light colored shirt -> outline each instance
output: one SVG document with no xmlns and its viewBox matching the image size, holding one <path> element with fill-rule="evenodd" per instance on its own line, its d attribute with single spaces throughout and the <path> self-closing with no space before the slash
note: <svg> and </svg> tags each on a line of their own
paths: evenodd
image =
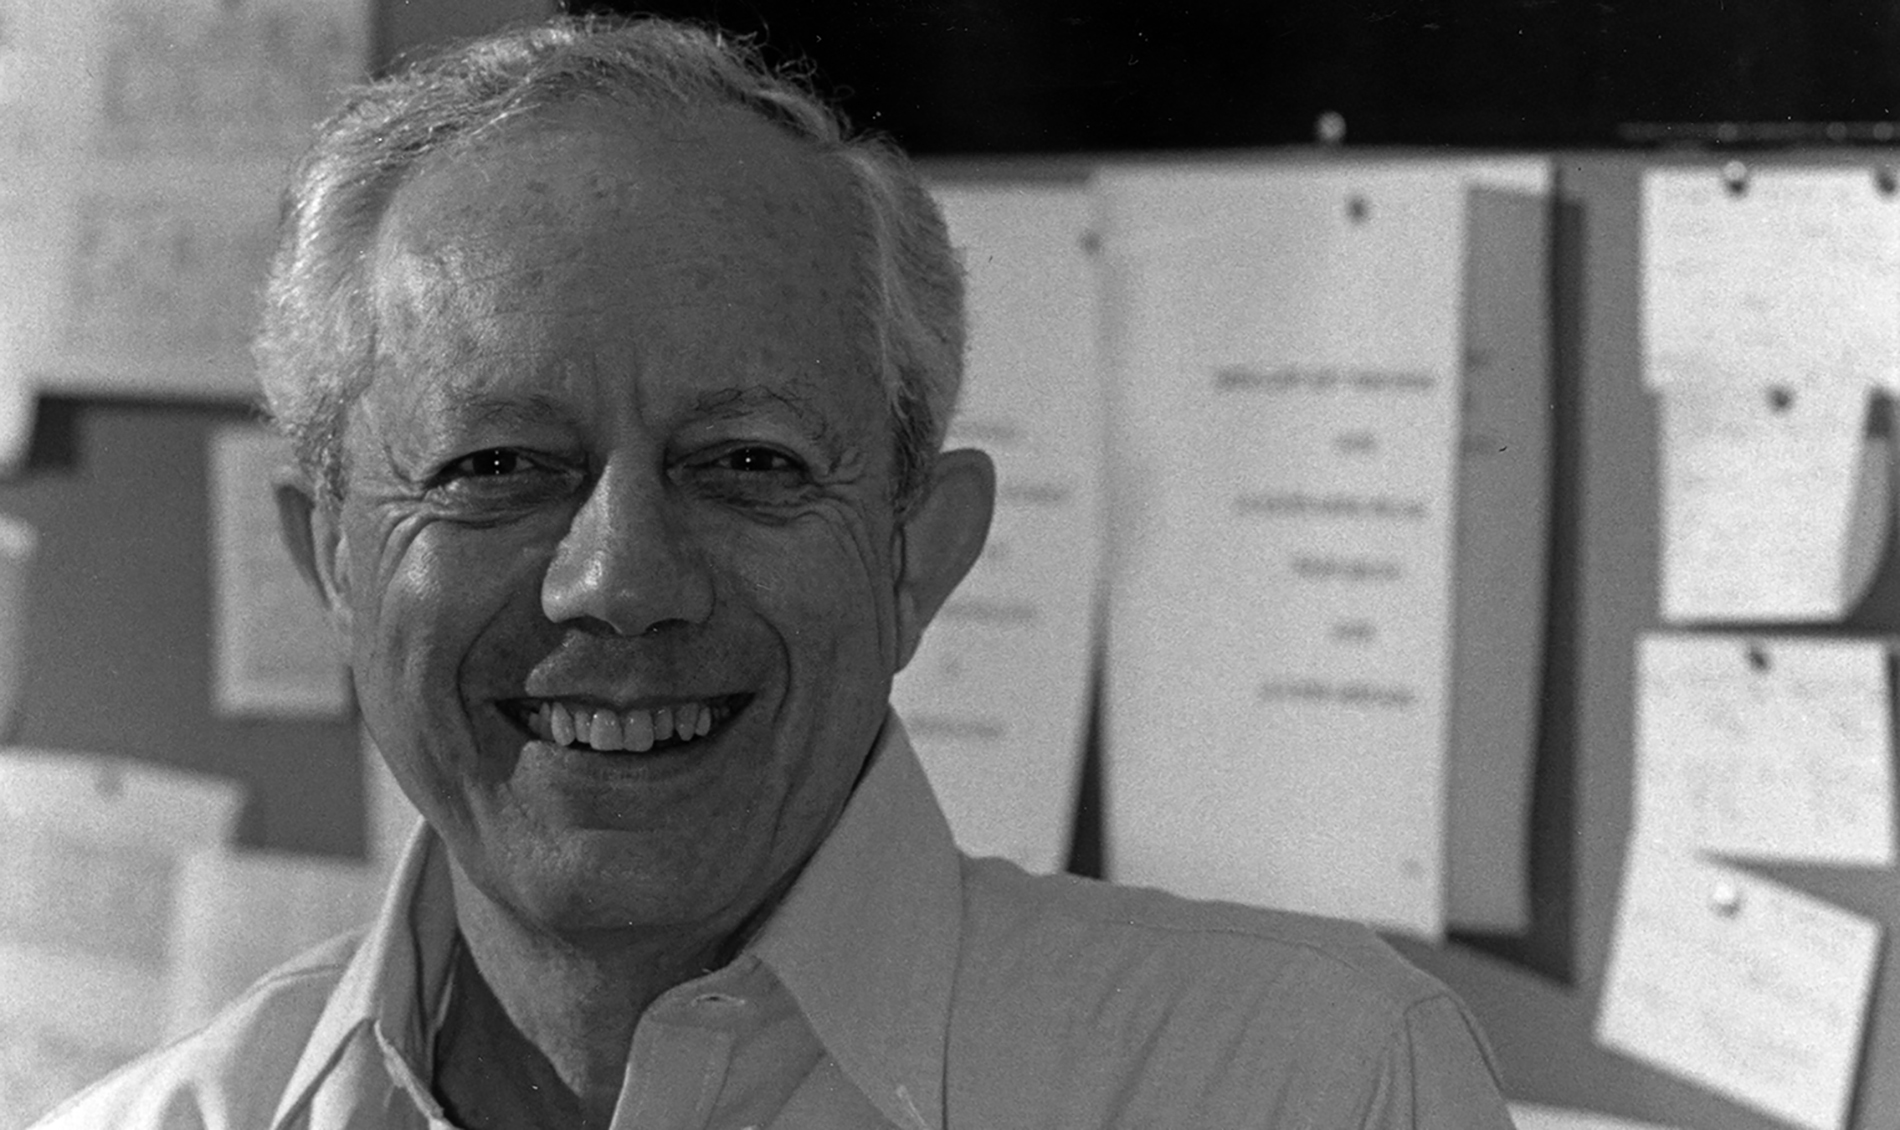
<svg viewBox="0 0 1900 1130">
<path fill-rule="evenodd" d="M 1510 1130 L 1487 1050 L 1466 1007 L 1360 926 L 1058 876 L 1033 876 L 1004 861 L 961 857 L 902 727 L 893 716 L 842 818 L 768 922 L 733 964 L 665 993 L 637 1023 L 614 1130 L 767 1127 L 784 1130 L 1167 1127 L 1421 1128 L 1425 1130 Z M 450 1127 L 429 1086 L 434 1031 L 444 1012 L 456 928 L 444 847 L 424 828 L 405 857 L 378 918 L 361 934 L 336 940 L 268 975 L 203 1030 L 118 1072 L 53 1113 L 47 1128 L 366 1130 L 371 1127 Z"/>
</svg>

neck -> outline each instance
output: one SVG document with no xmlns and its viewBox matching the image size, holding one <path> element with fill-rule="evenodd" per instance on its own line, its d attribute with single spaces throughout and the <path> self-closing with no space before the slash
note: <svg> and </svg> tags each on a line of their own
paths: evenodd
<svg viewBox="0 0 1900 1130">
<path fill-rule="evenodd" d="M 715 967 L 724 956 L 724 937 L 613 934 L 594 943 L 556 937 L 534 928 L 488 898 L 456 867 L 453 871 L 457 918 L 466 955 L 457 961 L 455 994 L 437 1046 L 436 1090 L 453 1117 L 472 1130 L 482 1125 L 608 1127 L 621 1090 L 635 1027 L 647 1008 L 664 992 Z"/>
</svg>

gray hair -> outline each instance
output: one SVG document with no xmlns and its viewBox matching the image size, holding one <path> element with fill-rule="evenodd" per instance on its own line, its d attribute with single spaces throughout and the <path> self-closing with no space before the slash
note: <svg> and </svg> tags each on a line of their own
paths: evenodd
<svg viewBox="0 0 1900 1130">
<path fill-rule="evenodd" d="M 963 280 L 939 210 L 904 154 L 878 136 L 853 135 L 845 122 L 795 78 L 771 71 L 750 47 L 693 26 L 654 19 L 631 21 L 571 16 L 473 41 L 356 90 L 323 126 L 286 192 L 280 244 L 272 265 L 255 352 L 268 415 L 292 443 L 300 470 L 327 506 L 341 503 L 344 491 L 343 438 L 348 412 L 374 376 L 375 324 L 368 266 L 379 223 L 390 201 L 426 158 L 542 110 L 584 101 L 645 107 L 735 107 L 752 112 L 842 164 L 859 199 L 866 262 L 864 293 L 867 348 L 881 375 L 896 434 L 894 505 L 904 509 L 923 485 L 945 432 L 961 382 L 964 344 Z"/>
</svg>

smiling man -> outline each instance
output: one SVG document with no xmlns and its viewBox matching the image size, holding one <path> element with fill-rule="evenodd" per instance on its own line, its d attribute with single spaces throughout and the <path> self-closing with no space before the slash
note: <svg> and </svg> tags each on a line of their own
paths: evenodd
<svg viewBox="0 0 1900 1130">
<path fill-rule="evenodd" d="M 822 106 L 727 43 L 671 24 L 563 22 L 482 42 L 360 92 L 326 130 L 294 183 L 259 356 L 272 414 L 297 443 L 303 479 L 280 492 L 287 533 L 345 648 L 366 723 L 425 820 L 376 922 L 270 975 L 205 1030 L 107 1080 L 54 1117 L 61 1127 L 905 1127 L 1506 1127 L 1482 1043 L 1464 1007 L 1356 926 L 1045 876 L 960 857 L 887 698 L 892 679 L 984 544 L 995 482 L 983 453 L 939 450 L 961 373 L 960 277 L 935 206 L 900 154 L 846 133 Z"/>
</svg>

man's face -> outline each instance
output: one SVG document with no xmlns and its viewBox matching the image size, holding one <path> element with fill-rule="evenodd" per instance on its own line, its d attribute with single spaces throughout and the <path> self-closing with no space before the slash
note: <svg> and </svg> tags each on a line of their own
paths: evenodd
<svg viewBox="0 0 1900 1130">
<path fill-rule="evenodd" d="M 879 379 L 864 355 L 851 205 L 838 175 L 766 125 L 732 112 L 690 112 L 635 120 L 574 109 L 507 129 L 478 148 L 426 168 L 395 197 L 377 243 L 378 374 L 347 424 L 347 495 L 336 521 L 335 602 L 367 723 L 403 783 L 477 888 L 532 921 L 567 930 L 625 927 L 731 929 L 815 848 L 844 804 L 879 728 L 898 655 L 891 490 L 893 436 Z"/>
</svg>

